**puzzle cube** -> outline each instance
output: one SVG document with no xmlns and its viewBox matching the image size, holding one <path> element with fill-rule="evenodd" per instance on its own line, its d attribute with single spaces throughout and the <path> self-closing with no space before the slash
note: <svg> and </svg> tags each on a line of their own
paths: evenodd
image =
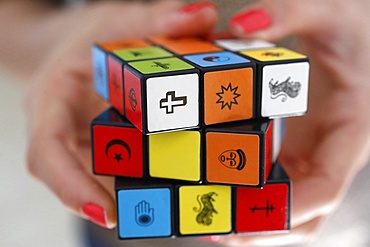
<svg viewBox="0 0 370 247">
<path fill-rule="evenodd" d="M 257 64 L 257 79 L 258 83 L 257 92 L 259 99 L 257 103 L 257 117 L 283 117 L 301 115 L 306 113 L 308 105 L 309 71 L 309 62 L 307 57 L 303 55 L 285 48 L 277 47 L 264 49 L 239 51 L 243 55 L 252 60 Z"/>
<path fill-rule="evenodd" d="M 178 222 L 178 236 L 184 236 L 201 235 L 210 234 L 214 235 L 221 234 L 229 234 L 232 230 L 232 189 L 230 186 L 214 185 L 178 185 L 177 190 L 178 214 L 177 212 Z"/>
<path fill-rule="evenodd" d="M 203 170 L 201 166 L 201 133 L 199 129 L 187 130 L 149 135 L 145 135 L 142 133 L 123 116 L 120 115 L 114 108 L 110 108 L 92 121 L 91 127 L 93 158 L 93 171 L 95 174 L 141 178 L 158 178 L 182 180 L 192 182 L 200 182 L 203 175 Z"/>
<path fill-rule="evenodd" d="M 174 234 L 174 225 L 173 190 L 172 185 L 158 182 L 145 182 L 137 180 L 123 179 L 117 178 L 115 184 L 117 212 L 117 227 L 118 237 L 121 239 L 144 238 L 169 237 Z"/>
<path fill-rule="evenodd" d="M 214 183 L 238 185 L 257 187 L 262 187 L 267 179 L 271 169 L 272 163 L 273 123 L 270 119 L 255 121 L 247 121 L 220 125 L 206 128 L 205 133 L 205 159 L 206 179 L 207 183 Z"/>
<path fill-rule="evenodd" d="M 279 163 L 275 163 L 265 186 L 261 189 L 238 187 L 235 188 L 234 215 L 234 229 L 235 233 L 269 232 L 274 231 L 286 231 L 290 229 L 291 189 L 291 182 L 290 180 Z"/>
<path fill-rule="evenodd" d="M 97 94 L 107 101 L 111 101 L 111 95 L 114 91 L 116 95 L 118 91 L 123 90 L 122 83 L 122 71 L 120 72 L 122 65 L 119 61 L 112 60 L 111 61 L 112 57 L 108 55 L 113 51 L 118 50 L 129 49 L 150 46 L 151 44 L 141 39 L 126 39 L 124 40 L 108 42 L 103 42 L 95 44 L 92 48 L 92 54 L 94 73 L 94 82 L 95 90 Z M 113 102 L 118 103 L 117 106 L 118 109 L 123 110 L 121 105 L 124 104 L 116 97 L 123 97 L 118 95 L 119 96 L 113 96 Z M 111 69 L 113 73 L 108 76 L 109 67 L 113 67 Z M 110 57 L 109 62 L 108 61 L 108 56 Z"/>
</svg>

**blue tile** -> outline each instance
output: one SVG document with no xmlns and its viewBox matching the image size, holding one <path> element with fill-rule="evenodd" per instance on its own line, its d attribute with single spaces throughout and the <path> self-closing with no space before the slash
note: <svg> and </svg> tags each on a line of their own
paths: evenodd
<svg viewBox="0 0 370 247">
<path fill-rule="evenodd" d="M 117 200 L 118 206 L 118 223 L 119 227 L 118 231 L 120 238 L 134 238 L 157 237 L 161 237 L 170 236 L 172 233 L 172 223 L 171 200 L 171 192 L 169 188 L 146 188 L 144 189 L 130 189 L 118 191 L 118 196 Z"/>
<path fill-rule="evenodd" d="M 242 57 L 230 52 L 216 52 L 212 53 L 205 53 L 193 55 L 184 56 L 184 58 L 202 67 L 222 66 L 227 65 L 237 64 L 244 63 L 249 63 L 250 61 Z"/>
<path fill-rule="evenodd" d="M 108 76 L 108 74 L 107 56 L 105 52 L 96 47 L 93 47 L 92 50 L 93 61 L 94 73 L 94 82 L 95 90 L 103 99 L 108 100 L 109 100 Z"/>
</svg>

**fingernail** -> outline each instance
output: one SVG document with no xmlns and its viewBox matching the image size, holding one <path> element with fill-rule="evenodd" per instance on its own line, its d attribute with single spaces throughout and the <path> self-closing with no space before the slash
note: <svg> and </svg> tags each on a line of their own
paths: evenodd
<svg viewBox="0 0 370 247">
<path fill-rule="evenodd" d="M 113 225 L 108 222 L 107 217 L 105 210 L 101 207 L 95 204 L 91 203 L 86 203 L 82 208 L 82 213 L 90 220 L 94 223 L 109 229 L 113 228 Z"/>
<path fill-rule="evenodd" d="M 201 241 L 210 242 L 218 242 L 220 240 L 220 236 L 216 236 L 216 235 L 214 236 L 204 236 L 197 238 Z"/>
<path fill-rule="evenodd" d="M 271 25 L 271 18 L 268 12 L 267 12 L 263 9 L 252 9 L 240 14 L 236 16 L 231 19 L 230 24 L 237 28 L 246 33 L 251 33 L 265 29 Z"/>
<path fill-rule="evenodd" d="M 205 8 L 212 8 L 216 9 L 217 8 L 216 5 L 210 2 L 196 2 L 198 3 L 193 3 L 185 6 L 179 9 L 179 12 L 182 13 L 193 13 Z"/>
</svg>

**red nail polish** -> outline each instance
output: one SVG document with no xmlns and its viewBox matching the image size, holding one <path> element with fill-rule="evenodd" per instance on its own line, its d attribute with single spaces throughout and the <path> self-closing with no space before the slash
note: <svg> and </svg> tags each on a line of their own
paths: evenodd
<svg viewBox="0 0 370 247">
<path fill-rule="evenodd" d="M 95 204 L 91 203 L 86 203 L 82 208 L 82 212 L 93 222 L 97 224 L 106 228 L 108 228 L 107 222 L 106 219 L 106 215 L 103 208 Z"/>
<path fill-rule="evenodd" d="M 262 30 L 270 26 L 271 22 L 271 18 L 269 14 L 263 9 L 252 9 L 238 15 L 232 18 L 230 22 L 232 26 L 233 25 L 236 26 L 242 29 L 243 32 L 247 33 L 251 33 L 257 31 Z"/>
<path fill-rule="evenodd" d="M 198 238 L 198 240 L 208 242 L 218 242 L 220 240 L 220 236 L 214 235 L 216 236 L 203 236 Z"/>
<path fill-rule="evenodd" d="M 179 10 L 179 12 L 184 13 L 190 13 L 198 11 L 205 8 L 212 8 L 216 9 L 217 8 L 216 5 L 210 2 L 196 2 L 198 3 L 194 3 L 187 5 L 186 5 Z"/>
</svg>

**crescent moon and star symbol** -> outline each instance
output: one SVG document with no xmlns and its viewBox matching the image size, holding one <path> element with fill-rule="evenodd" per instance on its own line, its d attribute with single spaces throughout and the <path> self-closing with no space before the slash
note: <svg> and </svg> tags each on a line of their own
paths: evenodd
<svg viewBox="0 0 370 247">
<path fill-rule="evenodd" d="M 107 158 L 110 159 L 109 153 L 110 149 L 114 146 L 119 146 L 126 150 L 127 154 L 127 158 L 123 157 L 123 152 L 114 152 L 114 155 L 113 160 L 114 160 L 118 163 L 120 163 L 120 161 L 129 160 L 130 160 L 131 156 L 131 151 L 130 147 L 125 141 L 118 139 L 114 139 L 110 141 L 109 141 L 107 145 L 106 144 L 105 153 Z"/>
</svg>

